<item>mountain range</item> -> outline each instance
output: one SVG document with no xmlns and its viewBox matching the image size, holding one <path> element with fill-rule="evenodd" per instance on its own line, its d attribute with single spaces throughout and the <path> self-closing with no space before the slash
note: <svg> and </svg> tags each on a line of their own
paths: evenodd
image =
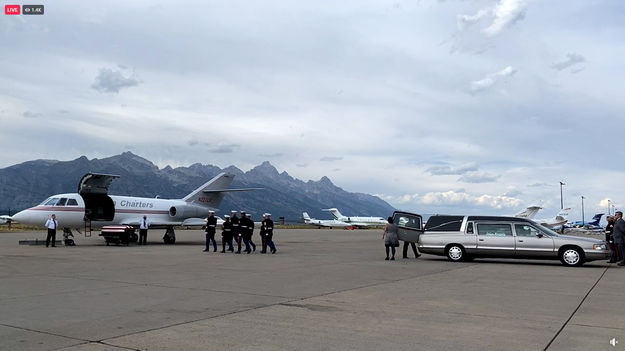
<svg viewBox="0 0 625 351">
<path fill-rule="evenodd" d="M 352 216 L 378 216 L 385 217 L 391 214 L 394 209 L 391 205 L 377 197 L 362 193 L 350 193 L 333 184 L 329 178 L 324 176 L 318 181 L 303 181 L 292 177 L 286 172 L 281 173 L 267 161 L 245 172 L 234 166 L 230 166 L 223 169 L 213 165 L 194 164 L 190 166 L 173 168 L 168 166 L 161 169 L 150 161 L 130 152 L 125 152 L 119 155 L 101 159 L 89 159 L 83 156 L 71 161 L 35 160 L 0 169 L 0 214 L 13 214 L 20 210 L 34 206 L 52 194 L 77 192 L 77 183 L 85 173 L 91 172 L 120 175 L 120 178 L 113 181 L 109 189 L 110 195 L 126 195 L 142 197 L 181 198 L 221 172 L 228 172 L 236 175 L 231 187 L 260 187 L 264 189 L 247 192 L 236 192 L 227 194 L 220 207 L 220 215 L 228 213 L 232 209 L 249 211 L 257 221 L 263 212 L 271 212 L 273 218 L 285 217 L 286 222 L 299 222 L 304 211 L 317 218 L 331 218 L 330 214 L 321 209 L 336 207 L 344 214 Z"/>
</svg>

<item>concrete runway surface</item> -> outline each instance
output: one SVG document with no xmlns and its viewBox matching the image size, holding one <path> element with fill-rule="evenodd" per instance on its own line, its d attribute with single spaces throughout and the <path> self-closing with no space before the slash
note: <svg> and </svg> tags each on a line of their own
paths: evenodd
<svg viewBox="0 0 625 351">
<path fill-rule="evenodd" d="M 176 246 L 161 244 L 162 230 L 150 230 L 147 246 L 105 246 L 103 238 L 76 235 L 77 247 L 18 246 L 19 239 L 45 239 L 45 231 L 0 234 L 0 350 L 466 350 L 625 350 L 625 268 L 598 261 L 576 268 L 563 267 L 558 261 L 477 260 L 465 263 L 452 263 L 441 257 L 424 255 L 418 259 L 402 259 L 399 252 L 396 261 L 385 261 L 381 230 L 277 230 L 275 236 L 278 251 L 276 255 L 203 253 L 204 232 L 193 230 L 178 230 Z"/>
</svg>

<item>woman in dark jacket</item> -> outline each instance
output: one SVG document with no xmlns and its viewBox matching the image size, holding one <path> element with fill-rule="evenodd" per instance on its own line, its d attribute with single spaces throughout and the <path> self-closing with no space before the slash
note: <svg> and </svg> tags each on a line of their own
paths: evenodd
<svg viewBox="0 0 625 351">
<path fill-rule="evenodd" d="M 386 256 L 385 260 L 389 260 L 389 248 L 390 248 L 392 252 L 392 256 L 390 260 L 395 260 L 395 248 L 399 246 L 399 242 L 397 232 L 397 227 L 393 224 L 393 220 L 392 216 L 387 218 L 388 224 L 386 224 L 382 238 L 385 240 Z"/>
</svg>

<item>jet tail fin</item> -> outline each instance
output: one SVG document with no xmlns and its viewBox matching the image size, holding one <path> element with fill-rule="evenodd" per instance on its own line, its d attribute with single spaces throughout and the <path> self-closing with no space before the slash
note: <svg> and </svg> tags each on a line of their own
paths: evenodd
<svg viewBox="0 0 625 351">
<path fill-rule="evenodd" d="M 334 219 L 339 220 L 343 217 L 344 217 L 338 210 L 337 208 L 331 208 L 329 209 L 324 209 L 324 211 L 328 211 L 333 215 Z"/>
<path fill-rule="evenodd" d="M 533 219 L 538 212 L 538 211 L 543 208 L 539 206 L 529 206 L 524 210 L 516 214 L 515 217 L 531 219 Z"/>
<path fill-rule="evenodd" d="M 303 214 L 302 214 L 304 219 L 306 220 L 310 220 L 311 218 L 309 216 L 307 212 L 303 212 Z"/>
<path fill-rule="evenodd" d="M 226 173 L 221 173 L 216 176 L 183 198 L 182 200 L 190 203 L 194 203 L 211 208 L 218 208 L 225 195 L 225 191 L 214 191 L 220 189 L 222 190 L 227 188 L 232 182 L 234 178 L 234 174 Z M 204 191 L 209 192 L 207 195 Z"/>
<path fill-rule="evenodd" d="M 599 225 L 599 223 L 603 215 L 603 213 L 598 213 L 600 214 L 595 214 L 592 219 L 592 221 L 588 222 L 588 224 L 593 225 Z"/>
</svg>

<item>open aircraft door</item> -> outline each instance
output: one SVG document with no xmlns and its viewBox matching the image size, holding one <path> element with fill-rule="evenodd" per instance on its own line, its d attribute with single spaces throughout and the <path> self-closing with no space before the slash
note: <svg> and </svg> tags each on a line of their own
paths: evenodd
<svg viewBox="0 0 625 351">
<path fill-rule="evenodd" d="M 108 188 L 113 179 L 118 178 L 120 176 L 114 175 L 91 173 L 86 173 L 81 179 L 78 185 L 78 192 L 84 200 L 85 206 L 85 221 L 112 221 L 115 214 L 115 205 L 113 201 L 108 195 Z"/>
<path fill-rule="evenodd" d="M 398 238 L 403 241 L 410 242 L 418 243 L 419 238 L 423 231 L 422 216 L 420 215 L 407 212 L 399 211 L 395 211 L 393 214 L 393 221 L 397 228 Z"/>
</svg>

